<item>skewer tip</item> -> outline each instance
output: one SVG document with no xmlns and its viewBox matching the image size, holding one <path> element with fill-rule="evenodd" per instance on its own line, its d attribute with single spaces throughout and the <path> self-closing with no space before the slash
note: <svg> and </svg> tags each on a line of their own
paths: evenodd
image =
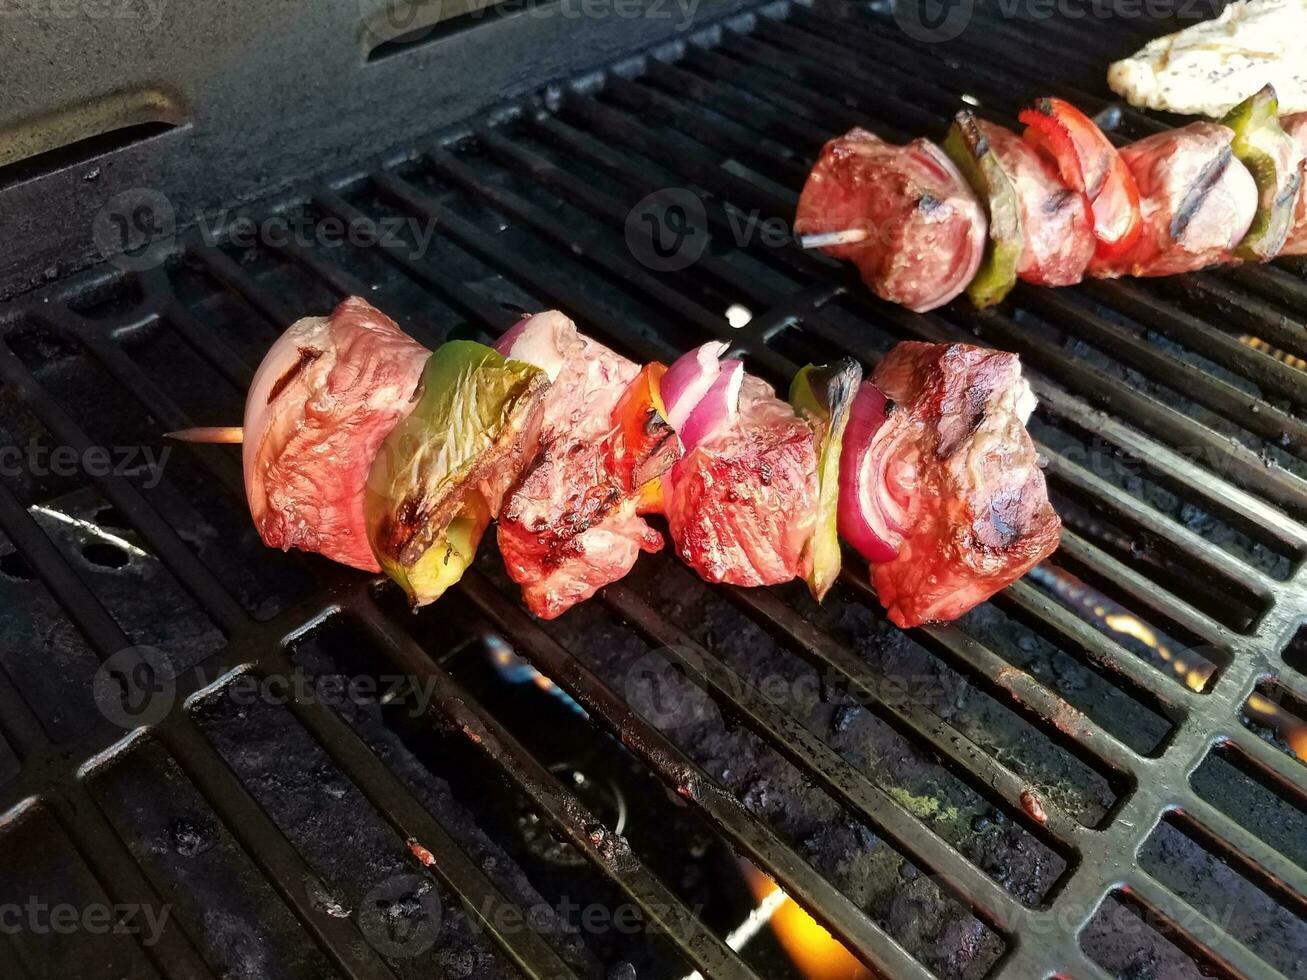
<svg viewBox="0 0 1307 980">
<path fill-rule="evenodd" d="M 165 433 L 165 438 L 173 439 L 178 441 L 192 443 L 229 444 L 241 444 L 243 440 L 243 429 L 239 426 L 229 426 L 225 427 L 198 427 Z"/>
<path fill-rule="evenodd" d="M 841 245 L 861 243 L 869 237 L 869 232 L 865 229 L 853 228 L 839 231 L 825 232 L 798 236 L 798 244 L 805 249 L 821 248 Z"/>
</svg>

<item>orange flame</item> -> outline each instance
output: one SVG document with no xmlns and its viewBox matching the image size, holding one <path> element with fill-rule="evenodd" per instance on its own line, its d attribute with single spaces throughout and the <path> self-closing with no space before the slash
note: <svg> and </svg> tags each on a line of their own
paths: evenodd
<svg viewBox="0 0 1307 980">
<path fill-rule="evenodd" d="M 1293 714 L 1261 695 L 1254 693 L 1249 698 L 1246 704 L 1247 711 L 1259 720 L 1279 733 L 1299 760 L 1307 762 L 1307 724 Z"/>
<path fill-rule="evenodd" d="M 786 897 L 770 919 L 780 943 L 794 964 L 808 980 L 872 980 L 875 975 L 863 965 L 791 898 Z M 741 861 L 743 872 L 750 889 L 757 901 L 762 902 L 779 890 L 775 883 L 749 863 Z"/>
<path fill-rule="evenodd" d="M 1109 631 L 1132 639 L 1150 649 L 1159 659 L 1168 664 L 1190 689 L 1199 692 L 1204 690 L 1216 670 L 1216 666 L 1195 651 L 1174 651 L 1168 640 L 1143 621 L 1072 574 L 1058 567 L 1044 564 L 1032 571 L 1036 580 L 1081 610 L 1081 615 L 1089 621 Z"/>
</svg>

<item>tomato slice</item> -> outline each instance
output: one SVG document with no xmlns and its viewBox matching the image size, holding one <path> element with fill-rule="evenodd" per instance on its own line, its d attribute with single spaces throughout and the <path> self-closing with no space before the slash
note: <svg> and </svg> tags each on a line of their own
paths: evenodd
<svg viewBox="0 0 1307 980">
<path fill-rule="evenodd" d="M 1108 260 L 1122 256 L 1132 247 L 1142 231 L 1139 195 L 1132 173 L 1114 146 L 1092 120 L 1070 104 L 1056 97 L 1036 100 L 1034 107 L 1020 111 L 1019 120 L 1028 125 L 1022 137 L 1054 162 L 1064 183 L 1069 187 L 1084 194 L 1090 203 L 1097 246 L 1096 257 Z"/>
</svg>

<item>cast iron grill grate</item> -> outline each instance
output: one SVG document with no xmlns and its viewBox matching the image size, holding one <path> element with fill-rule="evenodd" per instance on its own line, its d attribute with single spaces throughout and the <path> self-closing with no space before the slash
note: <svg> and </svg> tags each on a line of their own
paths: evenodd
<svg viewBox="0 0 1307 980">
<path fill-rule="evenodd" d="M 758 974 L 640 854 L 619 837 L 449 665 L 440 617 L 491 627 L 700 816 L 724 843 L 767 873 L 865 963 L 888 977 L 932 976 L 918 952 L 688 743 L 637 713 L 579 625 L 601 616 L 708 691 L 736 724 L 971 913 L 997 950 L 988 962 L 930 965 L 948 975 L 1097 977 L 1124 967 L 1094 945 L 1106 915 L 1141 914 L 1169 952 L 1157 975 L 1184 975 L 1184 963 L 1237 977 L 1290 976 L 1307 964 L 1304 771 L 1249 699 L 1272 706 L 1271 718 L 1307 717 L 1307 680 L 1292 637 L 1307 615 L 1307 377 L 1292 361 L 1306 355 L 1307 280 L 1290 264 L 1155 283 L 1107 283 L 1056 292 L 1023 290 L 1003 312 L 978 316 L 958 307 L 921 317 L 879 304 L 831 262 L 764 240 L 762 220 L 792 215 L 795 192 L 823 139 L 856 123 L 893 138 L 937 133 L 965 95 L 1002 122 L 1049 84 L 1045 66 L 1066 61 L 1058 93 L 1120 115 L 1119 132 L 1134 137 L 1160 124 L 1095 95 L 1106 57 L 1131 46 L 1112 24 L 1092 40 L 1063 23 L 979 22 L 948 46 L 915 42 L 875 13 L 784 5 L 499 113 L 361 177 L 353 175 L 258 212 L 359 226 L 393 215 L 436 227 L 428 254 L 409 240 L 365 248 L 182 239 L 158 267 L 126 274 L 100 268 L 22 298 L 0 312 L 4 426 L 18 445 L 32 434 L 77 451 L 233 418 L 263 346 L 290 322 L 352 292 L 371 298 L 422 341 L 495 334 L 527 308 L 559 306 L 595 336 L 637 359 L 662 359 L 709 335 L 728 341 L 755 371 L 780 382 L 805 361 L 845 352 L 873 364 L 897 339 L 974 340 L 1022 353 L 1041 406 L 1034 427 L 1068 531 L 1052 564 L 959 623 L 913 631 L 910 654 L 983 698 L 994 732 L 940 703 L 891 690 L 848 624 L 870 628 L 894 651 L 860 567 L 849 570 L 831 609 L 818 611 L 794 593 L 685 586 L 687 604 L 748 630 L 781 661 L 821 673 L 1048 858 L 1037 888 L 977 859 L 972 842 L 773 697 L 650 577 L 677 574 L 663 558 L 603 594 L 596 609 L 553 625 L 533 622 L 487 560 L 446 600 L 407 623 L 376 584 L 306 561 L 254 551 L 238 521 L 244 489 L 230 452 L 190 449 L 153 489 L 120 472 L 94 473 L 84 488 L 19 477 L 0 488 L 0 528 L 13 549 L 0 567 L 12 595 L 48 595 L 85 644 L 59 662 L 88 689 L 95 662 L 147 643 L 166 647 L 177 668 L 175 707 L 144 736 L 124 741 L 103 724 L 55 725 L 48 713 L 64 692 L 36 686 L 40 650 L 8 654 L 0 674 L 1 842 L 49 824 L 113 902 L 159 906 L 169 893 L 95 787 L 135 753 L 161 750 L 204 801 L 263 887 L 316 947 L 310 965 L 356 978 L 408 975 L 329 901 L 316 863 L 201 720 L 211 699 L 241 676 L 291 675 L 304 641 L 345 621 L 375 658 L 430 687 L 432 720 L 466 740 L 479 764 L 510 786 L 652 924 L 684 971 L 725 978 Z M 444 892 L 466 903 L 497 948 L 496 968 L 542 977 L 582 975 L 587 967 L 549 928 L 507 928 L 497 913 L 517 900 L 349 719 L 310 698 L 284 706 L 397 841 L 421 841 Z M 1153 854 L 1170 833 L 1191 841 L 1273 910 L 1262 933 L 1212 911 Z M 208 927 L 187 919 L 122 956 L 123 972 L 209 978 L 225 971 Z M 658 271 L 632 256 L 640 249 L 685 193 L 701 203 L 712 241 L 689 268 Z M 86 545 L 42 514 L 49 499 L 150 558 L 150 594 L 124 594 Z M 17 977 L 35 973 L 31 952 L 0 939 L 0 962 Z M 1209 789 L 1222 765 L 1270 810 Z M 1053 649 L 1076 680 L 1034 670 L 1034 649 Z M 159 618 L 189 623 L 182 637 L 150 631 Z M 738 329 L 724 315 L 732 303 L 749 309 Z"/>
</svg>

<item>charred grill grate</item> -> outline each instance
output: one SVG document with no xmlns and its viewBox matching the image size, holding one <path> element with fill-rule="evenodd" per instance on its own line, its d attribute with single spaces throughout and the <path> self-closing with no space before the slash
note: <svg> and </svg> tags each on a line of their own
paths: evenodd
<svg viewBox="0 0 1307 980">
<path fill-rule="evenodd" d="M 976 858 L 972 847 L 761 689 L 639 575 L 606 591 L 596 612 L 675 663 L 740 726 L 970 911 L 1001 948 L 989 976 L 1104 976 L 1118 968 L 1087 949 L 1108 904 L 1133 909 L 1202 968 L 1236 976 L 1291 975 L 1305 963 L 1304 765 L 1253 723 L 1250 696 L 1301 716 L 1307 681 L 1290 641 L 1307 614 L 1307 375 L 1263 348 L 1306 357 L 1307 283 L 1292 266 L 1019 294 L 1011 312 L 917 316 L 878 303 L 821 258 L 763 242 L 757 221 L 792 214 L 794 192 L 824 138 L 857 123 L 894 137 L 939 132 L 964 93 L 1002 122 L 1049 81 L 1048 64 L 1067 68 L 1055 90 L 1096 111 L 1101 64 L 1133 43 L 1111 21 L 1093 38 L 1064 23 L 979 22 L 948 46 L 914 42 L 882 15 L 782 6 L 522 105 L 370 173 L 311 189 L 258 215 L 303 213 L 356 226 L 392 214 L 436 225 L 431 254 L 418 256 L 407 242 L 363 249 L 182 240 L 160 267 L 126 275 L 98 269 L 27 296 L 1 311 L 0 375 L 11 442 L 37 431 L 78 452 L 128 437 L 114 405 L 129 392 L 154 432 L 229 420 L 265 343 L 297 317 L 349 292 L 372 298 L 422 341 L 494 333 L 516 320 L 518 306 L 560 306 L 592 334 L 637 359 L 663 358 L 705 336 L 722 338 L 772 381 L 835 351 L 873 362 L 898 339 L 974 340 L 1021 352 L 1042 405 L 1034 426 L 1068 530 L 1049 576 L 1025 580 L 961 623 L 914 631 L 913 650 L 977 691 L 1095 787 L 1093 807 L 1058 792 L 1015 751 L 931 702 L 892 693 L 840 618 L 881 620 L 860 568 L 848 571 L 833 611 L 818 612 L 785 592 L 697 589 L 695 602 L 722 604 L 790 659 L 838 680 L 860 705 L 1014 825 L 1059 868 L 1036 894 Z M 302 642 L 343 621 L 392 669 L 431 686 L 433 719 L 466 741 L 481 767 L 505 781 L 651 923 L 686 969 L 714 977 L 756 976 L 751 966 L 573 792 L 419 634 L 443 615 L 489 625 L 699 814 L 727 845 L 765 871 L 863 961 L 888 977 L 930 977 L 922 960 L 688 746 L 640 715 L 568 625 L 533 622 L 486 563 L 453 596 L 408 624 L 373 584 L 293 557 L 261 556 L 295 584 L 240 575 L 240 544 L 194 540 L 167 497 L 181 476 L 145 493 L 131 478 L 109 471 L 89 479 L 94 494 L 203 621 L 187 644 L 174 707 L 148 734 L 125 742 L 98 723 L 66 735 L 45 713 L 57 699 L 31 688 L 36 660 L 10 657 L 0 675 L 0 727 L 14 758 L 0 792 L 0 847 L 38 820 L 53 825 L 112 901 L 159 907 L 169 892 L 108 813 L 95 783 L 148 743 L 161 747 L 335 972 L 362 979 L 406 974 L 318 895 L 321 873 L 198 719 L 210 697 L 240 674 L 289 675 Z M 470 906 L 503 955 L 529 977 L 585 972 L 547 929 L 505 927 L 498 913 L 516 900 L 348 719 L 313 699 L 291 699 L 286 709 L 400 841 L 419 840 L 443 889 Z M 14 595 L 43 587 L 100 661 L 147 641 L 149 624 L 125 623 L 134 601 L 105 593 L 34 507 L 53 489 L 21 480 L 0 487 L 0 526 L 19 559 L 1 567 Z M 1287 916 L 1287 934 L 1241 934 L 1144 859 L 1164 831 L 1194 841 Z M 672 187 L 702 202 L 712 241 L 695 264 L 671 274 L 637 262 L 629 246 L 656 247 L 635 203 Z M 128 959 L 169 978 L 221 975 L 208 926 L 178 921 Z M 1018 636 L 1052 647 L 1087 679 L 1156 720 L 1150 735 L 1124 734 L 1124 715 L 1024 667 Z M 1300 821 L 1277 837 L 1251 808 L 1214 804 L 1199 778 L 1220 759 Z M 209 447 L 186 460 L 237 520 L 243 484 L 230 453 Z M 163 336 L 195 374 L 161 378 L 147 363 Z M 31 975 L 30 954 L 0 938 L 4 975 Z M 1124 110 L 1119 131 L 1136 136 L 1159 124 Z M 749 323 L 734 329 L 723 314 L 732 302 L 751 307 Z"/>
</svg>

